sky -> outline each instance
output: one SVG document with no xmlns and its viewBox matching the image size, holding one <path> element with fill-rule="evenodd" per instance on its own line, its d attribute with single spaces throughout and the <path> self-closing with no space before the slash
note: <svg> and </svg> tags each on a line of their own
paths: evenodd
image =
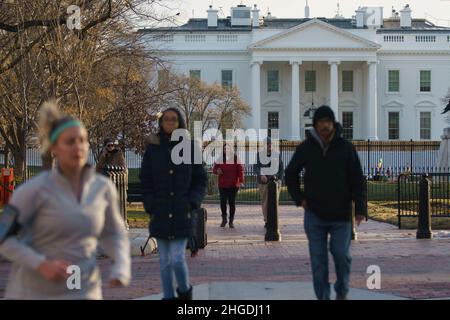
<svg viewBox="0 0 450 320">
<path fill-rule="evenodd" d="M 310 13 L 310 17 L 334 17 L 336 14 L 338 1 L 340 4 L 341 14 L 347 18 L 351 18 L 358 6 L 367 6 L 384 7 L 383 13 L 385 18 L 391 15 L 392 5 L 395 10 L 399 11 L 407 4 L 411 6 L 413 18 L 426 18 L 436 24 L 443 26 L 450 26 L 450 0 L 404 0 L 400 1 L 396 0 L 309 0 Z M 242 3 L 250 7 L 257 3 L 261 15 L 265 16 L 269 10 L 274 17 L 281 18 L 300 18 L 304 17 L 304 11 L 306 0 L 172 0 L 171 7 L 174 11 L 180 12 L 178 23 L 183 24 L 190 18 L 206 18 L 207 14 L 206 11 L 211 4 L 218 10 L 222 8 L 219 16 L 225 17 L 230 15 L 230 8 Z"/>
</svg>

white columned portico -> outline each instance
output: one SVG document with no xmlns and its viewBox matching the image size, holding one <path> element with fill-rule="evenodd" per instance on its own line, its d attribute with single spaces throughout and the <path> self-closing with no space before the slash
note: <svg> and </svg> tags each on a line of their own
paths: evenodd
<svg viewBox="0 0 450 320">
<path fill-rule="evenodd" d="M 261 128 L 261 108 L 260 85 L 261 77 L 260 79 L 262 61 L 253 61 L 251 65 L 252 82 L 251 87 L 251 104 L 253 120 L 252 127 L 253 129 L 258 130 Z"/>
<path fill-rule="evenodd" d="M 377 127 L 378 126 L 377 119 L 377 61 L 368 61 L 367 86 L 367 127 L 368 129 L 367 138 L 371 140 L 378 140 Z"/>
<path fill-rule="evenodd" d="M 335 115 L 336 120 L 337 122 L 339 118 L 338 105 L 339 104 L 338 97 L 338 66 L 340 63 L 340 61 L 333 60 L 328 62 L 330 66 L 330 107 L 333 111 Z"/>
<path fill-rule="evenodd" d="M 291 67 L 292 76 L 291 87 L 291 117 L 290 121 L 291 123 L 291 127 L 290 140 L 300 140 L 300 71 L 299 67 L 302 62 L 297 60 L 290 61 Z"/>
</svg>

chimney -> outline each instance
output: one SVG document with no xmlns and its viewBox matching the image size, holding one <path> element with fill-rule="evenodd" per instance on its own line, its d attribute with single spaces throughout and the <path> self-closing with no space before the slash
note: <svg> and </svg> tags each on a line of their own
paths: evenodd
<svg viewBox="0 0 450 320">
<path fill-rule="evenodd" d="M 254 7 L 252 11 L 252 27 L 255 28 L 259 28 L 259 12 L 260 10 L 258 9 L 256 4 L 254 4 Z"/>
<path fill-rule="evenodd" d="M 208 18 L 207 19 L 207 24 L 208 28 L 217 28 L 218 24 L 218 10 L 213 9 L 212 5 L 210 5 L 208 10 L 207 11 Z"/>
<path fill-rule="evenodd" d="M 310 9 L 308 4 L 308 0 L 306 0 L 305 13 L 305 18 L 309 18 L 310 16 Z"/>
<path fill-rule="evenodd" d="M 403 28 L 411 28 L 412 26 L 412 11 L 409 6 L 408 4 L 407 4 L 404 9 L 400 11 L 401 15 L 400 18 L 400 27 Z"/>
<path fill-rule="evenodd" d="M 364 22 L 365 10 L 363 8 L 359 7 L 356 11 L 356 27 L 359 28 L 364 28 Z"/>
</svg>

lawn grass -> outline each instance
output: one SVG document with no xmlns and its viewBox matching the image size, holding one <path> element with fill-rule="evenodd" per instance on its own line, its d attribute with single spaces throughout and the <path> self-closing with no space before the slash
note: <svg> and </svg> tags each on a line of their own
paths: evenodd
<svg viewBox="0 0 450 320">
<path fill-rule="evenodd" d="M 368 207 L 369 217 L 376 221 L 388 223 L 393 225 L 398 226 L 398 216 L 397 201 L 378 201 L 376 202 L 369 202 Z M 431 217 L 431 226 L 432 230 L 450 230 L 450 217 Z M 402 229 L 417 229 L 418 223 L 418 217 L 401 217 L 401 225 Z M 432 206 L 437 204 L 436 202 L 432 202 Z"/>
<path fill-rule="evenodd" d="M 130 228 L 148 228 L 149 223 L 150 219 L 149 214 L 147 214 L 144 210 L 143 205 L 139 203 L 140 204 L 131 204 L 127 206 L 127 210 L 128 222 Z"/>
</svg>

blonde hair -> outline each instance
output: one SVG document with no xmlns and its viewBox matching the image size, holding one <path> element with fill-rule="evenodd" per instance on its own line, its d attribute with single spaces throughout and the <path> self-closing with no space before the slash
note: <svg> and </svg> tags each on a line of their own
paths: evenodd
<svg viewBox="0 0 450 320">
<path fill-rule="evenodd" d="M 43 154 L 47 153 L 47 152 L 52 145 L 51 136 L 54 131 L 59 127 L 67 122 L 77 120 L 72 117 L 61 113 L 58 109 L 56 100 L 52 99 L 43 103 L 39 111 L 38 121 L 39 127 L 39 133 L 41 145 L 41 153 Z"/>
</svg>

